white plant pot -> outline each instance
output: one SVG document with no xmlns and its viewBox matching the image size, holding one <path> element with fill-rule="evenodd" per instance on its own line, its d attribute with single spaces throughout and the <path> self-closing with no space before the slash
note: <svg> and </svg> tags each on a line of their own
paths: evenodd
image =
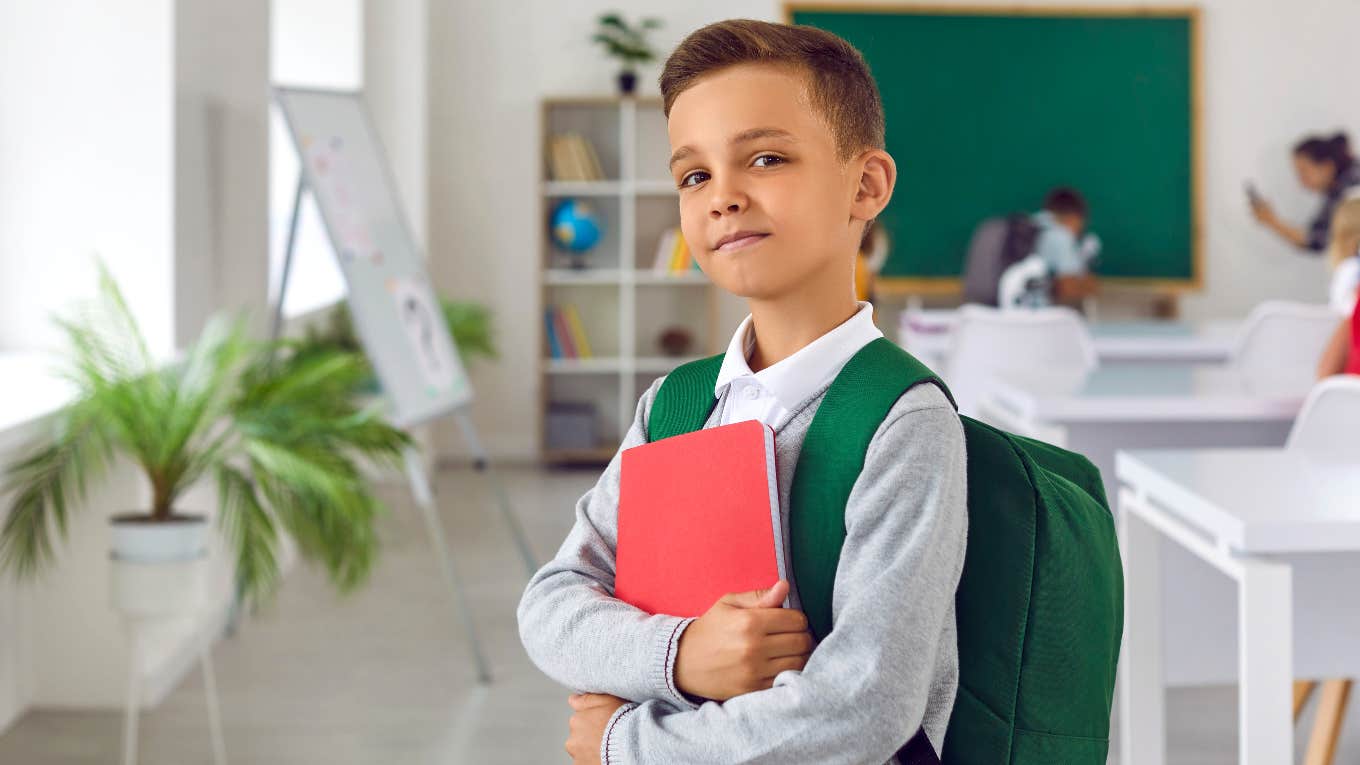
<svg viewBox="0 0 1360 765">
<path fill-rule="evenodd" d="M 206 572 L 208 520 L 201 516 L 176 516 L 175 520 L 162 523 L 128 520 L 145 516 L 121 516 L 112 520 L 111 601 L 124 615 L 143 618 L 188 615 L 203 607 L 206 597 Z"/>
<path fill-rule="evenodd" d="M 110 592 L 112 605 L 125 616 L 140 619 L 189 616 L 199 612 L 206 605 L 207 555 L 192 560 L 156 563 L 133 562 L 120 560 L 115 557 L 111 562 Z"/>
<path fill-rule="evenodd" d="M 145 516 L 124 515 L 113 518 L 110 524 L 112 532 L 112 552 L 115 558 L 122 561 L 141 563 L 166 563 L 191 560 L 202 556 L 206 550 L 209 525 L 205 516 L 172 516 L 173 520 L 165 522 L 145 522 Z"/>
</svg>

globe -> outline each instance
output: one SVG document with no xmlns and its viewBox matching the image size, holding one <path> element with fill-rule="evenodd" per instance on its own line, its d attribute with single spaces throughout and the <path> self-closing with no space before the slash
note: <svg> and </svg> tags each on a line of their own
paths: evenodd
<svg viewBox="0 0 1360 765">
<path fill-rule="evenodd" d="M 563 199 L 553 210 L 550 223 L 553 241 L 561 248 L 574 252 L 585 252 L 598 243 L 601 235 L 601 228 L 599 220 L 592 206 L 577 199 Z"/>
</svg>

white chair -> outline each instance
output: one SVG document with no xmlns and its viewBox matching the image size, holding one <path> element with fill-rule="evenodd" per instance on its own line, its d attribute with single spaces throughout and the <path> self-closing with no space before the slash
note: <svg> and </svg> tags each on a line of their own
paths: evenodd
<svg viewBox="0 0 1360 765">
<path fill-rule="evenodd" d="M 1360 376 L 1339 375 L 1319 381 L 1310 392 L 1291 430 L 1285 448 L 1328 458 L 1354 460 L 1360 470 Z"/>
<path fill-rule="evenodd" d="M 1231 361 L 1250 391 L 1270 395 L 1305 395 L 1315 382 L 1317 365 L 1329 340 L 1341 320 L 1330 306 L 1276 301 L 1268 301 L 1257 306 L 1248 317 L 1238 338 Z"/>
<path fill-rule="evenodd" d="M 1320 381 L 1311 390 L 1291 430 L 1285 448 L 1328 459 L 1352 460 L 1360 470 L 1360 376 L 1337 375 Z M 1317 763 L 1330 764 L 1341 730 L 1353 681 L 1348 678 L 1331 678 L 1321 682 L 1322 692 L 1305 760 L 1306 765 Z M 1296 721 L 1318 683 L 1310 680 L 1296 680 L 1294 688 L 1294 714 Z"/>
<path fill-rule="evenodd" d="M 943 375 L 962 413 L 975 416 L 992 380 L 1000 380 L 1039 392 L 1058 394 L 1076 392 L 1097 364 L 1097 356 L 1087 328 L 1080 315 L 1071 309 L 1060 307 L 1018 310 L 1003 310 L 977 305 L 965 305 L 960 310 L 953 344 L 944 364 Z"/>
</svg>

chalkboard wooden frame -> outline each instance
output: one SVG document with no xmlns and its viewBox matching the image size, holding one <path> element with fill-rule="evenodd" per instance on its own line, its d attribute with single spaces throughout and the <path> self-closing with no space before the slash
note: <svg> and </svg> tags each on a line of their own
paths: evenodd
<svg viewBox="0 0 1360 765">
<path fill-rule="evenodd" d="M 1191 98 L 1189 118 L 1191 132 L 1190 163 L 1191 186 L 1190 277 L 1185 279 L 1165 278 L 1101 277 L 1100 281 L 1111 286 L 1134 288 L 1161 294 L 1174 295 L 1202 291 L 1204 278 L 1203 255 L 1203 162 L 1203 77 L 1201 7 L 1192 5 L 1176 6 L 989 5 L 985 4 L 956 6 L 926 3 L 853 3 L 847 4 L 785 0 L 782 5 L 783 23 L 792 24 L 796 12 L 850 14 L 988 16 L 1021 16 L 1091 18 L 1185 18 L 1189 27 Z M 950 277 L 890 277 L 880 277 L 874 286 L 879 295 L 956 295 L 961 292 L 962 279 Z"/>
</svg>

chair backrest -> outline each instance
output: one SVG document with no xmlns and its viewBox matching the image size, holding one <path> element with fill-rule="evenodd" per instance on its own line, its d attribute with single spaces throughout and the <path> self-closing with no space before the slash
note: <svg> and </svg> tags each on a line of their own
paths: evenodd
<svg viewBox="0 0 1360 765">
<path fill-rule="evenodd" d="M 1286 449 L 1303 451 L 1311 455 L 1332 458 L 1352 459 L 1360 463 L 1360 376 L 1338 375 L 1317 383 L 1310 392 L 1291 430 L 1286 445 Z"/>
<path fill-rule="evenodd" d="M 967 249 L 963 279 L 963 297 L 966 302 L 984 305 L 996 305 L 999 280 L 1004 269 L 1005 247 L 1008 230 L 1008 220 L 1002 216 L 983 220 L 974 230 Z"/>
<path fill-rule="evenodd" d="M 1247 318 L 1237 342 L 1232 361 L 1250 391 L 1270 395 L 1305 395 L 1316 379 L 1316 369 L 1328 341 L 1336 329 L 1339 321 L 1336 313 L 1330 306 L 1277 301 L 1268 301 L 1257 306 Z"/>
<path fill-rule="evenodd" d="M 1065 307 L 1018 310 L 1000 310 L 982 306 L 966 305 L 961 308 L 952 347 L 944 365 L 943 376 L 962 413 L 974 415 L 992 380 L 1000 380 L 1040 392 L 1062 394 L 1076 391 L 1097 364 L 1097 357 L 1087 327 L 1078 313 Z"/>
</svg>

